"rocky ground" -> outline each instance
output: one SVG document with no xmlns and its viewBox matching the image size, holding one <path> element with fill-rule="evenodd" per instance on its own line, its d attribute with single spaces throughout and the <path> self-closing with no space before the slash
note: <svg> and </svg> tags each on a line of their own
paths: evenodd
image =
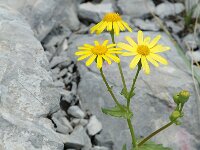
<svg viewBox="0 0 200 150">
<path fill-rule="evenodd" d="M 94 39 L 104 40 L 105 38 L 110 39 L 110 36 L 106 33 L 99 36 L 89 34 L 89 28 L 101 20 L 104 13 L 116 11 L 122 14 L 123 19 L 127 21 L 134 30 L 142 29 L 145 35 L 154 36 L 158 33 L 162 35 L 161 43 L 170 46 L 172 50 L 164 55 L 169 61 L 169 65 L 158 68 L 152 68 L 152 75 L 147 76 L 142 73 L 137 83 L 136 95 L 133 101 L 134 117 L 133 122 L 137 131 L 136 133 L 138 137 L 143 137 L 167 122 L 168 117 L 174 106 L 171 96 L 174 92 L 184 88 L 190 91 L 192 96 L 189 102 L 185 108 L 185 115 L 180 126 L 174 126 L 170 128 L 165 132 L 156 136 L 153 140 L 177 150 L 196 150 L 200 149 L 200 102 L 198 76 L 200 76 L 200 68 L 198 68 L 200 61 L 200 24 L 196 20 L 199 14 L 200 6 L 197 0 L 187 0 L 183 1 L 179 0 L 114 0 L 91 0 L 89 1 L 83 0 L 0 0 L 0 70 L 0 150 L 77 150 L 120 150 L 124 143 L 130 144 L 130 136 L 127 126 L 123 120 L 113 119 L 108 116 L 103 115 L 100 110 L 101 107 L 111 107 L 113 103 L 102 82 L 98 71 L 94 65 L 89 68 L 85 67 L 84 63 L 77 63 L 74 54 L 78 46 L 84 43 L 92 43 Z M 116 93 L 120 91 L 121 84 L 119 74 L 115 63 L 109 67 L 105 64 L 105 71 L 113 88 Z M 128 67 L 129 60 L 122 58 L 122 65 L 127 81 L 131 81 L 134 71 L 130 71 Z M 164 26 L 180 46 L 184 55 L 182 55 L 176 45 L 163 30 Z M 194 5 L 196 5 L 194 12 L 191 16 L 189 23 L 185 23 L 185 16 Z M 185 56 L 195 64 L 191 67 L 195 74 L 196 80 L 192 78 L 194 74 L 184 61 Z M 131 35 L 136 37 L 136 32 L 131 33 L 125 32 L 115 39 L 122 42 L 125 35 Z M 121 103 L 124 99 L 119 95 Z"/>
</svg>

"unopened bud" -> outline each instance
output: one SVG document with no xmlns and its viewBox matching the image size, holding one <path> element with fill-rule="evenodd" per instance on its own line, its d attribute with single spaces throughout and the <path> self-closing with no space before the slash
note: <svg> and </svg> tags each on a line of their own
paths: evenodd
<svg viewBox="0 0 200 150">
<path fill-rule="evenodd" d="M 171 122 L 172 121 L 176 121 L 181 115 L 179 111 L 173 111 L 170 117 Z"/>
<path fill-rule="evenodd" d="M 173 98 L 174 102 L 178 105 L 180 102 L 179 98 L 179 94 L 174 94 Z"/>
<path fill-rule="evenodd" d="M 187 102 L 190 96 L 190 93 L 188 91 L 184 90 L 180 92 L 179 95 L 180 103 L 185 104 L 183 103 Z"/>
</svg>

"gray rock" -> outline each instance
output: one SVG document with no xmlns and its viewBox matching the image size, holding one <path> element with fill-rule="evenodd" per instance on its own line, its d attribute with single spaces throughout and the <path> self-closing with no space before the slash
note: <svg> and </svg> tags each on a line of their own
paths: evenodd
<svg viewBox="0 0 200 150">
<path fill-rule="evenodd" d="M 199 41 L 198 37 L 197 37 L 193 34 L 190 34 L 186 35 L 183 39 L 183 43 L 187 49 L 188 49 L 188 48 L 192 50 L 197 48 L 198 47 L 197 42 L 198 41 Z"/>
<path fill-rule="evenodd" d="M 100 132 L 102 129 L 102 125 L 100 121 L 98 120 L 96 116 L 91 116 L 88 124 L 87 125 L 87 130 L 89 135 L 93 136 Z"/>
<path fill-rule="evenodd" d="M 88 124 L 88 120 L 84 119 L 80 119 L 74 118 L 74 120 L 73 118 L 71 122 L 72 126 L 76 126 L 79 125 L 84 126 Z"/>
<path fill-rule="evenodd" d="M 68 114 L 69 114 L 73 116 L 73 117 L 80 118 L 84 118 L 85 114 L 78 106 L 71 106 L 70 108 L 69 106 L 68 112 L 67 110 Z"/>
<path fill-rule="evenodd" d="M 188 51 L 187 50 L 186 55 L 189 59 L 194 61 L 195 62 L 200 62 L 200 51 Z"/>
<path fill-rule="evenodd" d="M 102 18 L 105 13 L 112 12 L 114 11 L 112 7 L 112 3 L 108 3 L 94 4 L 90 2 L 85 3 L 79 5 L 79 10 L 78 15 L 79 13 L 80 18 L 88 20 L 96 23 L 100 21 L 101 21 Z"/>
<path fill-rule="evenodd" d="M 111 150 L 109 148 L 105 147 L 98 146 L 95 146 L 89 150 Z"/>
<path fill-rule="evenodd" d="M 99 134 L 95 135 L 95 143 L 97 143 L 97 145 L 109 148 L 111 150 L 112 150 L 114 145 L 113 138 L 112 138 L 110 133 L 108 133 L 104 132 L 104 130 Z"/>
<path fill-rule="evenodd" d="M 1 51 L 0 56 L 0 118 L 0 149 L 10 150 L 19 149 L 25 149 L 34 150 L 38 149 L 61 150 L 64 148 L 62 143 L 56 133 L 52 128 L 52 123 L 45 117 L 49 114 L 51 114 L 59 109 L 59 93 L 53 85 L 53 82 L 49 72 L 47 71 L 48 67 L 48 62 L 43 49 L 39 41 L 34 36 L 33 32 L 28 24 L 19 13 L 12 9 L 4 6 L 0 6 L 0 22 L 1 26 L 0 39 L 0 47 Z"/>
<path fill-rule="evenodd" d="M 51 69 L 52 68 L 53 68 L 59 64 L 66 61 L 67 59 L 67 57 L 65 56 L 57 56 L 53 57 L 53 58 L 49 65 Z"/>
<path fill-rule="evenodd" d="M 184 11 L 185 8 L 183 4 L 181 3 L 174 3 L 164 2 L 166 3 L 162 3 L 157 6 L 155 12 L 159 17 L 163 18 L 169 16 L 175 16 L 175 15 L 180 13 Z"/>
<path fill-rule="evenodd" d="M 175 23 L 172 21 L 167 21 L 165 22 L 167 27 L 171 29 L 173 29 L 171 30 L 175 33 L 178 33 L 184 29 L 184 23 L 183 22 Z"/>
<path fill-rule="evenodd" d="M 155 9 L 155 5 L 152 0 L 119 0 L 117 4 L 119 8 L 122 12 L 122 13 L 126 15 L 130 15 L 131 17 L 135 17 L 135 18 L 139 17 L 143 17 L 142 16 L 150 13 L 152 11 L 153 13 Z"/>
<path fill-rule="evenodd" d="M 145 21 L 141 19 L 134 19 L 132 20 L 135 26 L 140 28 L 141 30 L 145 30 L 149 31 L 147 30 L 152 31 L 159 31 L 160 28 L 158 24 L 155 23 L 155 21 L 145 20 Z"/>
<path fill-rule="evenodd" d="M 77 126 L 72 133 L 73 134 L 68 135 L 60 134 L 58 135 L 60 136 L 62 140 L 65 145 L 66 148 L 72 148 L 79 149 L 81 148 L 86 150 L 91 148 L 92 146 L 90 139 L 85 130 L 82 126 Z"/>
<path fill-rule="evenodd" d="M 77 5 L 78 2 L 74 0 L 30 0 L 18 0 L 16 3 L 16 0 L 11 0 L 7 1 L 3 0 L 0 0 L 0 4 L 8 5 L 9 6 L 17 10 L 22 14 L 24 15 L 34 31 L 35 34 L 37 38 L 38 38 L 41 42 L 51 30 L 55 27 L 62 23 L 62 24 L 66 24 L 71 30 L 77 30 L 79 27 L 80 22 L 79 21 L 77 15 L 76 9 Z"/>
<path fill-rule="evenodd" d="M 66 68 L 62 69 L 58 75 L 59 78 L 60 76 L 60 78 L 66 75 L 68 71 L 68 70 L 69 69 Z"/>
<path fill-rule="evenodd" d="M 56 87 L 63 88 L 65 87 L 65 84 L 64 84 L 62 79 L 58 80 L 57 80 L 52 84 Z"/>
<path fill-rule="evenodd" d="M 52 119 L 56 125 L 56 131 L 63 134 L 67 134 L 73 131 L 73 128 L 70 123 L 67 119 L 63 112 L 61 110 L 57 112 L 52 115 Z"/>
<path fill-rule="evenodd" d="M 198 149 L 199 144 L 198 140 L 200 135 L 199 132 L 200 124 L 199 120 L 200 110 L 198 109 L 199 103 L 197 94 L 196 94 L 194 85 L 199 89 L 197 82 L 192 80 L 190 72 L 182 59 L 177 52 L 176 48 L 167 35 L 159 32 L 162 36 L 160 43 L 166 45 L 170 46 L 172 50 L 162 54 L 170 61 L 168 66 L 161 66 L 157 68 L 151 66 L 151 74 L 147 76 L 142 71 L 137 81 L 135 90 L 136 94 L 132 100 L 131 107 L 134 113 L 133 122 L 136 132 L 137 137 L 143 137 L 149 134 L 156 129 L 164 125 L 175 106 L 171 97 L 174 93 L 179 91 L 182 89 L 188 89 L 191 93 L 191 97 L 184 109 L 185 114 L 182 120 L 183 125 L 178 127 L 174 125 L 170 127 L 173 132 L 164 132 L 159 134 L 159 138 L 154 139 L 155 142 L 161 143 L 174 149 L 182 149 L 182 142 L 178 141 L 180 139 L 187 141 L 187 146 L 193 150 Z M 114 106 L 112 99 L 107 90 L 96 67 L 95 63 L 91 65 L 89 70 L 85 65 L 84 62 L 78 62 L 78 66 L 81 78 L 78 89 L 78 91 L 82 104 L 83 110 L 90 110 L 102 122 L 103 128 L 101 135 L 106 134 L 110 134 L 110 136 L 114 142 L 113 149 L 117 150 L 121 149 L 123 144 L 131 145 L 130 134 L 126 122 L 122 119 L 118 119 L 107 116 L 101 112 L 101 108 L 110 107 Z M 104 66 L 104 72 L 109 82 L 113 87 L 114 91 L 120 102 L 125 102 L 123 97 L 119 94 L 122 86 L 118 69 L 116 63 L 109 66 Z M 102 34 L 98 36 L 94 35 L 76 36 L 69 48 L 69 56 L 74 60 L 77 58 L 73 55 L 76 50 L 76 46 L 86 43 L 92 44 L 94 40 L 102 41 L 106 39 L 110 39 L 110 34 Z M 129 70 L 129 63 L 132 58 L 126 57 L 121 57 L 121 63 L 126 80 L 127 81 L 131 81 L 135 73 L 135 70 Z M 116 42 L 123 41 L 125 42 L 124 37 L 129 36 L 136 38 L 137 36 L 135 32 L 131 33 L 126 32 L 121 34 L 116 38 Z M 145 36 L 154 37 L 159 33 L 149 32 L 144 32 Z M 127 82 L 127 86 L 130 88 L 132 82 Z M 176 134 L 183 132 L 188 137 L 184 137 L 183 134 Z M 194 119 L 190 119 L 192 115 Z"/>
</svg>

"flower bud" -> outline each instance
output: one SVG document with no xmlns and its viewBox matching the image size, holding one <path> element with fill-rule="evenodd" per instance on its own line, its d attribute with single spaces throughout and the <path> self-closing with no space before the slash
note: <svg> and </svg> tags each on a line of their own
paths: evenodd
<svg viewBox="0 0 200 150">
<path fill-rule="evenodd" d="M 179 98 L 179 94 L 174 94 L 173 98 L 174 102 L 178 105 L 180 102 Z"/>
<path fill-rule="evenodd" d="M 179 95 L 180 103 L 185 104 L 183 103 L 187 102 L 190 96 L 190 93 L 188 91 L 184 90 L 180 92 Z"/>
<path fill-rule="evenodd" d="M 181 115 L 180 112 L 175 110 L 176 111 L 173 111 L 170 117 L 171 122 L 172 121 L 176 121 Z"/>
</svg>

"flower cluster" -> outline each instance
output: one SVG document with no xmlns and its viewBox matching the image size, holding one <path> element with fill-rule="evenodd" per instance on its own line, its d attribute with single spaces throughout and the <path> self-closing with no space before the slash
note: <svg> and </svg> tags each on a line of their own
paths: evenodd
<svg viewBox="0 0 200 150">
<path fill-rule="evenodd" d="M 129 65 L 131 69 L 133 69 L 137 66 L 140 61 L 143 69 L 146 74 L 150 74 L 150 68 L 148 62 L 152 64 L 157 67 L 159 66 L 158 62 L 162 64 L 167 65 L 168 64 L 167 60 L 158 54 L 159 53 L 164 52 L 170 49 L 170 48 L 162 45 L 158 43 L 161 37 L 161 35 L 156 36 L 152 41 L 150 37 L 144 37 L 144 35 L 142 31 L 138 31 L 137 40 L 138 41 L 134 41 L 130 36 L 125 37 L 125 38 L 128 43 L 124 43 L 120 42 L 116 44 L 115 43 L 111 44 L 108 44 L 109 40 L 105 40 L 101 45 L 98 41 L 94 41 L 94 45 L 86 44 L 80 47 L 78 47 L 79 51 L 74 54 L 78 56 L 79 56 L 78 61 L 88 58 L 89 59 L 85 62 L 87 66 L 91 65 L 94 61 L 97 63 L 97 68 L 101 69 L 102 67 L 103 62 L 105 61 L 109 64 L 111 64 L 111 60 L 117 63 L 121 62 L 120 61 L 119 55 L 126 56 L 132 56 L 133 58 Z M 105 29 L 111 33 L 118 35 L 120 31 L 124 31 L 127 30 L 132 33 L 132 30 L 128 24 L 124 21 L 122 20 L 121 16 L 117 13 L 106 13 L 101 22 L 91 28 L 91 33 L 95 33 L 98 34 L 102 33 Z"/>
</svg>

